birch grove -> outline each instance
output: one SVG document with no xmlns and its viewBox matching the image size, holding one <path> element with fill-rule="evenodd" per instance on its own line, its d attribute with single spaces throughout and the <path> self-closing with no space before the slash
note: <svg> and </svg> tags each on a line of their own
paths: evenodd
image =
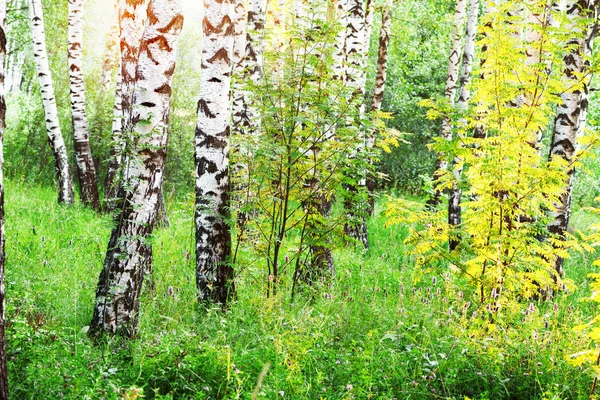
<svg viewBox="0 0 600 400">
<path fill-rule="evenodd" d="M 132 122 L 126 126 L 125 134 L 133 138 L 129 170 L 120 186 L 119 191 L 124 203 L 117 219 L 117 225 L 112 231 L 105 260 L 99 280 L 93 317 L 90 326 L 90 334 L 119 333 L 131 337 L 136 334 L 140 295 L 144 278 L 152 263 L 152 246 L 148 241 L 153 229 L 159 198 L 162 194 L 161 188 L 166 154 L 167 130 L 171 92 L 171 81 L 175 68 L 177 41 L 183 25 L 183 17 L 179 0 L 151 0 L 147 10 L 150 24 L 146 27 L 141 41 L 139 61 L 137 68 L 140 77 L 135 84 L 133 92 Z"/>
<path fill-rule="evenodd" d="M 74 194 L 72 180 L 70 171 L 67 151 L 61 131 L 52 78 L 47 54 L 42 5 L 40 0 L 30 0 L 29 5 L 35 62 L 42 94 L 42 99 L 44 108 L 46 128 L 50 145 L 54 158 L 56 173 L 58 180 L 58 203 L 74 204 Z"/>
</svg>

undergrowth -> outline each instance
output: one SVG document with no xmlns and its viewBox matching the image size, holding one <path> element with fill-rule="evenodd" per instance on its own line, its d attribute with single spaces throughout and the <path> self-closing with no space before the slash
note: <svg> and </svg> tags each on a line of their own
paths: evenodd
<svg viewBox="0 0 600 400">
<path fill-rule="evenodd" d="M 304 289 L 292 304 L 289 297 L 276 296 L 266 299 L 261 265 L 250 248 L 243 248 L 237 268 L 239 295 L 226 312 L 219 309 L 199 310 L 195 300 L 192 201 L 169 205 L 170 227 L 154 233 L 154 288 L 143 291 L 139 337 L 129 342 L 107 338 L 96 344 L 87 339 L 86 328 L 92 315 L 94 293 L 111 225 L 111 219 L 79 207 L 68 208 L 55 205 L 55 193 L 48 188 L 20 186 L 10 182 L 7 187 L 7 250 L 8 344 L 10 387 L 14 399 L 138 399 L 249 399 L 253 398 L 326 399 L 567 399 L 588 398 L 591 380 L 588 367 L 570 367 L 567 356 L 588 347 L 587 339 L 572 328 L 590 320 L 594 306 L 579 300 L 589 294 L 588 272 L 594 257 L 577 256 L 569 260 L 565 270 L 579 288 L 549 301 L 521 302 L 518 317 L 506 324 L 502 335 L 487 335 L 472 316 L 481 312 L 442 270 L 425 275 L 415 272 L 412 256 L 404 249 L 405 226 L 384 227 L 384 217 L 378 214 L 370 220 L 371 249 L 368 254 L 351 247 L 336 252 L 337 275 L 333 286 Z M 579 210 L 574 217 L 576 227 L 586 228 L 594 216 Z"/>
</svg>

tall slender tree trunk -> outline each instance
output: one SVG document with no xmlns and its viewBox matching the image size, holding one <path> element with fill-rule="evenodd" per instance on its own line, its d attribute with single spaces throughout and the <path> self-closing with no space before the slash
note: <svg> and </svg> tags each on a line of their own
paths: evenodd
<svg viewBox="0 0 600 400">
<path fill-rule="evenodd" d="M 387 73 L 388 49 L 389 47 L 390 35 L 391 15 L 393 7 L 393 0 L 386 0 L 386 2 L 382 12 L 382 21 L 379 38 L 379 46 L 376 79 L 371 109 L 377 111 L 381 110 L 386 83 Z"/>
<path fill-rule="evenodd" d="M 572 189 L 574 181 L 575 171 L 574 162 L 578 148 L 577 140 L 581 135 L 585 128 L 587 116 L 589 85 L 591 78 L 590 64 L 594 40 L 598 32 L 598 27 L 594 21 L 591 26 L 582 27 L 580 20 L 592 16 L 599 1 L 577 0 L 579 1 L 570 1 L 567 10 L 567 16 L 573 27 L 574 36 L 568 44 L 574 47 L 564 58 L 564 78 L 572 87 L 561 95 L 562 103 L 557 110 L 549 156 L 550 161 L 558 157 L 562 158 L 568 163 L 567 178 L 564 191 L 560 197 L 560 202 L 555 205 L 555 209 L 551 214 L 551 221 L 548 227 L 549 232 L 563 239 L 570 223 Z M 555 270 L 560 276 L 564 276 L 564 258 L 556 257 L 552 262 Z"/>
<path fill-rule="evenodd" d="M 125 143 L 123 139 L 123 123 L 124 115 L 122 105 L 122 73 L 120 67 L 117 72 L 117 78 L 113 111 L 113 118 L 111 132 L 111 143 L 108 164 L 107 175 L 105 181 L 105 199 L 104 208 L 108 211 L 113 211 L 118 189 L 118 181 L 117 176 L 121 167 L 122 155 L 124 151 Z"/>
<path fill-rule="evenodd" d="M 114 4 L 112 17 L 114 18 L 114 22 L 106 36 L 106 45 L 99 91 L 101 95 L 103 94 L 105 89 L 112 83 L 114 69 L 119 65 L 116 61 L 116 55 L 118 54 L 119 36 L 119 8 L 117 0 L 112 0 Z"/>
<path fill-rule="evenodd" d="M 69 71 L 71 98 L 72 117 L 74 141 L 74 149 L 80 188 L 80 196 L 83 203 L 97 210 L 100 208 L 98 189 L 97 175 L 91 150 L 86 112 L 86 106 L 85 89 L 83 75 L 82 45 L 83 35 L 83 12 L 84 0 L 69 0 L 68 52 L 69 60 Z"/>
<path fill-rule="evenodd" d="M 479 0 L 469 0 L 469 7 L 465 37 L 465 43 L 462 61 L 462 68 L 460 78 L 460 87 L 458 103 L 458 107 L 459 111 L 463 112 L 467 109 L 470 96 L 469 85 L 472 77 L 472 73 L 475 51 L 475 40 L 477 32 L 477 26 L 479 11 Z M 450 191 L 448 206 L 448 222 L 451 227 L 456 227 L 460 225 L 462 220 L 462 210 L 460 205 L 462 196 L 462 190 L 460 186 L 460 182 L 463 170 L 460 158 L 455 157 L 453 161 L 453 171 L 456 181 Z M 451 251 L 455 249 L 458 245 L 458 238 L 451 238 L 449 245 Z"/>
<path fill-rule="evenodd" d="M 74 195 L 71 175 L 69 167 L 68 156 L 63 137 L 61 132 L 55 96 L 47 53 L 41 0 L 30 0 L 29 3 L 34 51 L 34 56 L 41 89 L 45 115 L 46 127 L 50 146 L 54 157 L 56 173 L 58 178 L 59 191 L 58 202 L 68 204 L 74 204 Z"/>
<path fill-rule="evenodd" d="M 263 78 L 263 70 L 264 31 L 266 22 L 266 0 L 248 0 L 248 12 L 246 32 L 245 49 L 242 80 L 245 82 L 249 81 L 257 85 Z M 254 134 L 259 128 L 259 116 L 256 107 L 252 105 L 251 93 L 247 90 L 242 90 L 242 97 L 241 114 L 240 118 L 236 122 L 240 125 L 234 127 L 236 133 L 247 134 Z"/>
<path fill-rule="evenodd" d="M 457 87 L 461 56 L 461 43 L 462 39 L 466 8 L 466 0 L 457 0 L 454 18 L 454 28 L 451 41 L 448 69 L 445 92 L 445 97 L 452 107 L 455 103 L 455 98 Z M 435 167 L 433 176 L 435 181 L 439 180 L 448 169 L 448 161 L 444 159 L 444 154 L 437 153 Z M 447 140 L 452 140 L 452 121 L 450 117 L 445 117 L 442 122 L 441 132 L 440 136 Z M 441 190 L 436 187 L 432 196 L 428 199 L 427 204 L 431 209 L 435 209 L 439 204 L 441 200 Z"/>
<path fill-rule="evenodd" d="M 122 133 L 133 131 L 132 110 L 134 90 L 136 82 L 136 74 L 142 36 L 147 19 L 147 8 L 148 0 L 119 0 L 120 47 L 121 51 L 120 72 L 121 84 L 116 88 L 120 92 L 122 121 L 122 126 L 120 130 L 113 125 L 113 135 L 111 143 L 109 170 L 105 184 L 108 189 L 105 193 L 106 207 L 111 212 L 116 204 L 120 182 L 128 172 L 130 166 L 128 161 L 127 150 L 128 137 Z"/>
<path fill-rule="evenodd" d="M 365 44 L 366 24 L 364 4 L 363 0 L 340 0 L 340 9 L 345 16 L 342 20 L 345 24 L 345 64 L 344 79 L 346 83 L 353 91 L 351 100 L 358 109 L 359 118 L 355 120 L 350 119 L 348 123 L 355 123 L 361 119 L 364 114 L 364 90 L 366 79 L 366 59 Z M 346 186 L 347 193 L 344 202 L 344 206 L 348 220 L 344 228 L 345 234 L 355 239 L 368 249 L 368 235 L 366 217 L 368 210 L 368 204 L 362 204 L 355 198 L 359 193 L 361 186 L 367 186 L 363 172 L 351 171 L 352 179 L 357 182 Z M 364 131 L 358 122 L 357 133 L 364 141 Z M 353 152 L 358 153 L 363 152 L 365 146 L 360 146 Z"/>
<path fill-rule="evenodd" d="M 372 32 L 374 16 L 375 12 L 375 0 L 365 0 L 365 26 L 364 43 L 363 47 L 365 55 L 369 56 L 370 42 Z"/>
<path fill-rule="evenodd" d="M 233 268 L 229 264 L 231 252 L 231 236 L 228 219 L 230 218 L 229 169 L 230 104 L 230 86 L 234 39 L 234 8 L 233 0 L 204 0 L 204 7 L 202 65 L 201 85 L 198 106 L 198 116 L 195 139 L 196 195 L 195 225 L 196 229 L 196 283 L 200 302 L 212 300 L 225 304 L 234 291 Z"/>
<path fill-rule="evenodd" d="M 245 108 L 244 78 L 245 76 L 246 42 L 248 26 L 248 13 L 247 0 L 236 0 L 234 7 L 235 23 L 234 46 L 232 62 L 232 67 L 234 79 L 232 90 L 232 130 L 233 134 L 242 134 Z"/>
<path fill-rule="evenodd" d="M 151 0 L 148 9 L 149 24 L 146 28 L 141 42 L 138 72 L 140 78 L 135 85 L 132 121 L 128 126 L 133 138 L 129 172 L 120 186 L 123 203 L 116 227 L 112 231 L 104 264 L 99 280 L 93 317 L 90 326 L 90 335 L 95 336 L 105 333 L 122 334 L 132 338 L 136 333 L 140 294 L 145 273 L 152 265 L 152 247 L 148 240 L 152 232 L 161 190 L 164 168 L 170 98 L 172 90 L 171 81 L 175 66 L 177 40 L 183 25 L 180 0 Z"/>
<path fill-rule="evenodd" d="M 387 77 L 387 70 L 388 52 L 390 37 L 391 16 L 393 9 L 393 0 L 387 0 L 382 11 L 382 20 L 379 37 L 379 45 L 377 66 L 376 81 L 371 106 L 371 111 L 376 112 L 381 110 Z M 375 179 L 371 176 L 367 176 L 367 189 L 369 193 L 369 214 L 373 214 L 374 210 L 374 203 Z M 375 146 L 376 137 L 374 132 L 369 132 L 367 145 L 370 150 Z"/>
<path fill-rule="evenodd" d="M 6 32 L 6 16 L 7 4 L 6 0 L 0 0 L 0 400 L 8 400 L 8 375 L 7 362 L 6 339 L 6 302 L 5 281 L 5 234 L 4 191 L 3 168 L 4 161 L 3 148 L 4 133 L 6 126 L 5 120 L 6 114 L 6 107 L 5 98 L 6 88 L 5 81 L 6 45 L 7 41 Z"/>
</svg>

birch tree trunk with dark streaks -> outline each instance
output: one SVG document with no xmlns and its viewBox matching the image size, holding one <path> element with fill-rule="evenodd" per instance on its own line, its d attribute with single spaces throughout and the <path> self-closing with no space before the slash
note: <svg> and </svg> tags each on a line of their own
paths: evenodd
<svg viewBox="0 0 600 400">
<path fill-rule="evenodd" d="M 63 136 L 60 127 L 55 95 L 47 53 L 41 0 L 30 0 L 29 4 L 34 52 L 34 56 L 41 89 L 45 115 L 46 127 L 50 146 L 53 154 L 59 189 L 58 202 L 68 204 L 74 204 L 74 196 L 72 179 L 69 167 L 68 156 Z"/>
<path fill-rule="evenodd" d="M 234 80 L 232 90 L 232 131 L 234 135 L 242 134 L 244 115 L 245 98 L 244 87 L 246 48 L 246 41 L 248 25 L 248 17 L 247 0 L 236 0 L 234 7 L 235 23 L 234 46 L 232 62 L 232 69 Z"/>
<path fill-rule="evenodd" d="M 5 248 L 5 223 L 4 200 L 4 181 L 3 177 L 4 155 L 3 149 L 4 135 L 6 124 L 6 104 L 5 99 L 6 89 L 5 76 L 7 52 L 6 47 L 7 43 L 6 26 L 6 22 L 7 4 L 6 0 L 0 0 L 0 400 L 8 400 L 8 375 L 6 341 L 6 307 Z"/>
<path fill-rule="evenodd" d="M 126 159 L 128 138 L 123 134 L 127 132 L 132 132 L 132 116 L 133 94 L 136 81 L 136 77 L 141 41 L 147 19 L 147 10 L 148 0 L 119 0 L 120 49 L 121 53 L 120 59 L 121 81 L 120 88 L 121 94 L 122 126 L 120 131 L 113 128 L 113 133 L 118 135 L 111 138 L 111 159 L 105 187 L 110 188 L 105 193 L 106 209 L 111 212 L 116 204 L 120 182 L 128 172 L 129 165 Z"/>
<path fill-rule="evenodd" d="M 132 143 L 129 172 L 124 178 L 119 190 L 123 202 L 116 226 L 112 231 L 104 264 L 99 280 L 94 311 L 89 332 L 94 337 L 103 333 L 118 334 L 133 337 L 137 331 L 137 319 L 143 279 L 152 264 L 152 246 L 148 241 L 153 229 L 163 179 L 172 76 L 175 69 L 177 39 L 184 23 L 179 0 L 151 0 L 148 9 L 149 24 L 146 28 L 141 42 L 138 72 L 140 78 L 134 86 L 132 122 L 127 125 L 125 134 L 131 129 Z"/>
<path fill-rule="evenodd" d="M 393 9 L 393 0 L 387 0 L 382 10 L 382 19 L 379 37 L 379 43 L 377 67 L 375 86 L 371 106 L 371 111 L 376 112 L 381 110 L 387 77 L 387 70 L 388 52 L 390 37 L 391 16 Z M 369 214 L 373 214 L 375 198 L 374 196 L 375 184 L 375 179 L 371 176 L 367 176 L 366 184 L 369 195 Z M 375 146 L 376 137 L 374 132 L 369 132 L 367 145 L 370 150 Z"/>
<path fill-rule="evenodd" d="M 231 130 L 230 121 L 230 89 L 235 27 L 234 22 L 235 17 L 233 0 L 204 0 L 203 40 L 201 85 L 198 106 L 198 117 L 195 138 L 196 196 L 195 222 L 196 236 L 196 283 L 200 302 L 214 301 L 224 304 L 234 294 L 233 269 L 229 264 L 231 253 L 231 233 L 229 227 L 230 209 L 229 176 L 229 138 Z"/>
<path fill-rule="evenodd" d="M 574 36 L 568 44 L 574 47 L 564 58 L 564 79 L 572 86 L 561 95 L 562 104 L 558 106 L 557 111 L 549 156 L 550 161 L 557 157 L 564 159 L 567 163 L 567 178 L 564 191 L 560 197 L 560 203 L 555 204 L 555 210 L 550 213 L 551 221 L 547 227 L 550 233 L 564 239 L 570 221 L 572 189 L 574 181 L 575 169 L 573 165 L 578 149 L 577 139 L 582 135 L 585 128 L 587 117 L 589 86 L 591 79 L 591 58 L 594 40 L 598 32 L 598 27 L 594 21 L 590 26 L 581 27 L 580 19 L 592 17 L 599 1 L 578 0 L 570 1 L 567 10 L 567 16 L 573 27 Z M 560 276 L 564 276 L 564 258 L 556 257 L 553 261 L 553 268 Z"/>
<path fill-rule="evenodd" d="M 83 12 L 84 0 L 69 0 L 68 8 L 69 12 L 68 37 L 69 78 L 70 84 L 72 118 L 74 141 L 74 149 L 78 176 L 79 180 L 81 201 L 96 210 L 100 210 L 100 204 L 98 190 L 98 181 L 90 144 L 88 124 L 86 112 L 86 101 L 83 74 L 82 44 L 83 38 Z"/>
<path fill-rule="evenodd" d="M 454 28 L 451 41 L 448 69 L 445 92 L 445 97 L 451 106 L 454 106 L 461 58 L 461 43 L 463 35 L 463 31 L 466 7 L 466 0 L 457 0 L 454 18 Z M 435 182 L 448 170 L 448 161 L 443 158 L 443 155 L 438 153 L 436 157 L 435 169 L 433 176 Z M 443 118 L 440 136 L 446 140 L 452 140 L 452 122 L 450 117 Z M 428 207 L 435 209 L 439 204 L 441 200 L 441 190 L 436 187 L 432 196 L 427 202 Z"/>
<path fill-rule="evenodd" d="M 363 0 L 341 0 L 340 4 L 344 14 L 345 30 L 345 72 L 344 79 L 348 86 L 353 89 L 352 101 L 358 110 L 358 119 L 349 118 L 349 123 L 356 124 L 357 135 L 362 136 L 361 140 L 366 142 L 362 126 L 359 121 L 364 114 L 364 93 L 366 81 L 366 57 L 365 46 L 366 24 L 364 4 Z M 368 203 L 363 205 L 353 197 L 358 195 L 361 186 L 366 186 L 366 178 L 361 171 L 353 171 L 351 179 L 357 182 L 346 186 L 347 195 L 344 204 L 345 210 L 348 220 L 344 228 L 345 234 L 363 244 L 364 248 L 368 248 L 368 235 L 366 217 L 369 207 Z M 349 157 L 354 157 L 365 149 L 364 145 L 352 150 L 354 154 Z"/>
<path fill-rule="evenodd" d="M 462 61 L 462 68 L 460 78 L 460 86 L 458 104 L 459 111 L 464 112 L 467 108 L 470 97 L 469 85 L 472 77 L 472 73 L 475 50 L 475 41 L 477 33 L 477 27 L 479 11 L 479 0 L 469 0 L 469 8 L 467 18 L 467 23 L 465 37 L 465 43 Z M 460 182 L 463 171 L 460 158 L 455 157 L 453 161 L 453 171 L 456 181 L 450 191 L 448 206 L 448 222 L 451 227 L 455 227 L 461 225 L 462 215 L 462 210 L 460 204 L 462 196 L 462 190 L 460 186 Z M 455 249 L 458 245 L 457 239 L 451 239 L 449 245 L 451 251 Z"/>
<path fill-rule="evenodd" d="M 106 175 L 104 190 L 105 196 L 104 207 L 106 211 L 112 211 L 114 207 L 116 197 L 117 197 L 118 184 L 117 175 L 121 166 L 121 158 L 124 151 L 123 131 L 123 125 L 124 115 L 122 107 L 122 75 L 121 68 L 118 68 L 114 103 L 113 110 L 113 116 L 111 132 L 111 143 L 108 164 L 107 177 Z"/>
</svg>

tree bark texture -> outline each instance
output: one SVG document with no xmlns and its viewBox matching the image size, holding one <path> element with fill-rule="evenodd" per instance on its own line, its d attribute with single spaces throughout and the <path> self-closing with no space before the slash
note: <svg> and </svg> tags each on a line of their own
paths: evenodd
<svg viewBox="0 0 600 400">
<path fill-rule="evenodd" d="M 93 317 L 90 326 L 90 335 L 95 336 L 102 333 L 121 334 L 131 337 L 136 334 L 140 294 L 145 273 L 152 265 L 152 247 L 148 241 L 154 225 L 163 179 L 172 75 L 175 69 L 176 44 L 183 25 L 183 18 L 179 0 L 151 0 L 148 9 L 148 22 L 141 42 L 138 72 L 139 79 L 135 86 L 133 100 L 133 110 L 131 127 L 132 149 L 129 173 L 123 180 L 119 190 L 123 198 L 123 203 L 116 227 L 112 231 L 104 264 L 99 280 Z"/>
<path fill-rule="evenodd" d="M 371 107 L 372 112 L 380 111 L 382 106 L 387 76 L 387 70 L 388 52 L 390 37 L 391 16 L 393 8 L 393 0 L 387 0 L 382 11 L 382 19 L 379 37 L 379 41 L 377 67 L 376 78 Z M 366 185 L 369 193 L 369 214 L 373 215 L 375 199 L 374 194 L 376 183 L 373 176 L 367 176 L 367 181 Z M 375 146 L 376 136 L 375 132 L 370 132 L 367 145 L 371 149 Z"/>
<path fill-rule="evenodd" d="M 51 149 L 52 150 L 55 163 L 55 168 L 58 179 L 58 203 L 73 204 L 74 200 L 73 184 L 69 167 L 68 156 L 63 137 L 61 132 L 53 84 L 50 69 L 47 53 L 41 0 L 30 0 L 29 3 L 35 61 L 41 90 L 45 116 L 46 128 Z"/>
<path fill-rule="evenodd" d="M 245 74 L 246 44 L 248 25 L 248 13 L 247 0 L 236 0 L 234 6 L 235 26 L 233 58 L 232 59 L 232 67 L 234 79 L 232 91 L 232 129 L 234 134 L 243 134 L 243 128 L 245 100 L 244 81 Z"/>
<path fill-rule="evenodd" d="M 142 37 L 147 18 L 147 10 L 148 0 L 119 0 L 119 18 L 121 59 L 120 63 L 121 77 L 120 89 L 121 93 L 122 127 L 120 131 L 113 128 L 113 134 L 121 132 L 121 135 L 111 137 L 111 162 L 105 186 L 109 188 L 105 195 L 108 211 L 112 210 L 118 197 L 118 192 L 120 184 L 119 180 L 125 178 L 121 175 L 126 175 L 129 167 L 126 152 L 128 138 L 123 133 L 132 131 L 132 127 L 135 123 L 132 119 L 132 112 L 134 90 L 136 82 L 136 74 Z"/>
<path fill-rule="evenodd" d="M 371 109 L 377 111 L 381 110 L 385 88 L 387 75 L 388 47 L 389 49 L 390 34 L 391 16 L 393 5 L 393 0 L 387 0 L 382 12 L 382 21 L 379 38 L 379 46 L 376 79 Z"/>
<path fill-rule="evenodd" d="M 121 167 L 122 155 L 123 155 L 125 143 L 123 139 L 123 121 L 124 117 L 122 105 L 122 75 L 120 67 L 117 72 L 117 78 L 113 111 L 113 118 L 111 132 L 111 142 L 108 165 L 107 175 L 105 181 L 105 187 L 104 208 L 108 211 L 113 211 L 118 189 L 118 181 L 117 176 Z"/>
<path fill-rule="evenodd" d="M 6 18 L 7 4 L 6 0 L 0 0 L 0 400 L 8 400 L 8 375 L 7 362 L 6 339 L 6 318 L 5 263 L 5 228 L 4 195 L 3 164 L 4 164 L 3 145 L 4 133 L 6 126 L 6 108 L 5 95 L 6 91 L 5 74 L 5 67 L 7 55 L 6 44 L 7 44 L 6 31 Z"/>
<path fill-rule="evenodd" d="M 475 41 L 477 33 L 477 28 L 479 9 L 479 0 L 469 0 L 469 9 L 467 17 L 467 21 L 464 50 L 462 58 L 462 68 L 459 82 L 460 86 L 458 102 L 459 111 L 463 112 L 467 109 L 470 96 L 469 85 L 472 77 L 472 73 L 475 51 Z M 456 181 L 450 191 L 448 206 L 448 222 L 451 227 L 455 227 L 461 225 L 462 215 L 462 210 L 460 204 L 462 196 L 462 190 L 460 186 L 460 182 L 462 175 L 462 169 L 461 160 L 456 156 L 453 161 L 454 168 L 453 171 Z M 458 245 L 457 240 L 450 240 L 450 250 L 454 250 Z"/>
<path fill-rule="evenodd" d="M 84 0 L 69 0 L 68 46 L 69 72 L 73 129 L 75 158 L 80 187 L 80 196 L 83 203 L 97 210 L 100 208 L 98 189 L 98 181 L 90 144 L 88 124 L 86 113 L 86 107 L 85 88 L 83 76 L 82 44 L 83 38 L 83 12 Z"/>
<path fill-rule="evenodd" d="M 461 60 L 461 47 L 466 9 L 466 0 L 457 0 L 454 18 L 454 28 L 451 41 L 448 69 L 445 92 L 445 97 L 451 106 L 454 106 Z M 438 153 L 436 157 L 435 168 L 433 176 L 435 182 L 448 170 L 448 163 L 443 154 Z M 446 140 L 452 140 L 452 119 L 448 116 L 443 118 L 440 136 Z M 434 188 L 434 192 L 427 204 L 431 209 L 435 209 L 439 204 L 441 200 L 441 190 Z"/>
<path fill-rule="evenodd" d="M 360 117 L 364 116 L 364 96 L 366 81 L 366 55 L 365 46 L 366 24 L 364 4 L 363 0 L 340 0 L 341 9 L 345 16 L 345 52 L 345 82 L 353 91 L 352 100 L 358 108 Z M 347 186 L 348 195 L 344 202 L 346 212 L 348 220 L 344 228 L 346 234 L 362 243 L 364 247 L 368 249 L 368 233 L 366 220 L 369 204 L 360 204 L 351 197 L 358 193 L 361 186 L 367 186 L 364 174 L 360 172 L 354 172 L 352 178 L 358 183 Z M 358 126 L 358 134 L 363 136 L 363 140 L 366 139 L 362 127 Z M 357 154 L 364 151 L 364 145 L 356 149 Z"/>
<path fill-rule="evenodd" d="M 579 20 L 584 17 L 589 17 L 591 8 L 596 7 L 597 1 L 580 1 L 571 1 L 567 9 L 567 16 L 573 27 L 574 36 L 568 44 L 574 46 L 572 51 L 564 57 L 564 78 L 572 88 L 561 95 L 562 103 L 557 109 L 549 157 L 550 161 L 558 156 L 568 163 L 567 178 L 564 191 L 560 197 L 560 202 L 555 205 L 555 210 L 550 213 L 551 219 L 548 229 L 551 233 L 563 239 L 568 228 L 570 219 L 572 190 L 574 181 L 575 169 L 573 165 L 578 147 L 577 140 L 582 134 L 585 128 L 587 116 L 589 85 L 591 78 L 590 64 L 594 40 L 599 28 L 593 23 L 582 30 Z M 564 262 L 563 258 L 557 256 L 553 261 L 555 271 L 562 276 L 564 272 L 563 266 Z"/>
<path fill-rule="evenodd" d="M 242 82 L 251 82 L 256 85 L 262 80 L 263 74 L 264 31 L 266 22 L 266 0 L 248 0 L 248 7 L 244 60 L 243 63 L 243 69 Z M 259 114 L 257 108 L 253 106 L 250 91 L 242 89 L 241 105 L 241 109 L 236 111 L 235 121 L 237 125 L 234 125 L 235 132 L 241 134 L 254 134 L 259 128 Z"/>
<path fill-rule="evenodd" d="M 204 7 L 202 65 L 201 85 L 198 106 L 198 116 L 195 139 L 196 195 L 195 225 L 196 231 L 196 279 L 199 301 L 215 301 L 225 304 L 230 296 L 234 294 L 233 268 L 228 264 L 231 253 L 231 235 L 228 223 L 230 216 L 229 174 L 230 98 L 230 89 L 235 27 L 234 22 L 235 17 L 233 0 L 204 0 Z"/>
</svg>

